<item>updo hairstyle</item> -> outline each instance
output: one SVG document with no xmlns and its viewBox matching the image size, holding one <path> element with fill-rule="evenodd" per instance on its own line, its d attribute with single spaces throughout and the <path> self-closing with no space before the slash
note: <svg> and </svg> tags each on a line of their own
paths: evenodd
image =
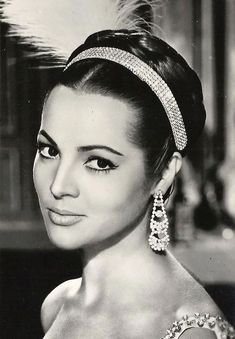
<svg viewBox="0 0 235 339">
<path fill-rule="evenodd" d="M 174 152 L 177 151 L 168 118 L 158 98 L 148 85 L 124 67 L 111 61 L 98 59 L 86 59 L 72 64 L 62 73 L 57 83 L 73 89 L 79 89 L 88 93 L 97 93 L 114 97 L 126 101 L 136 109 L 137 115 L 137 121 L 134 128 L 130 128 L 128 139 L 144 151 L 146 162 L 146 174 L 154 178 L 160 179 L 162 171 L 166 167 Z M 150 66 L 160 75 L 170 88 L 179 106 L 185 125 L 188 138 L 188 143 L 185 149 L 181 152 L 183 156 L 201 132 L 205 121 L 205 112 L 201 84 L 196 74 L 178 53 L 164 41 L 146 32 L 142 33 L 133 31 L 121 30 L 116 31 L 108 30 L 93 34 L 86 39 L 85 43 L 77 48 L 70 57 L 67 64 L 82 51 L 94 47 L 115 47 L 132 53 Z"/>
</svg>

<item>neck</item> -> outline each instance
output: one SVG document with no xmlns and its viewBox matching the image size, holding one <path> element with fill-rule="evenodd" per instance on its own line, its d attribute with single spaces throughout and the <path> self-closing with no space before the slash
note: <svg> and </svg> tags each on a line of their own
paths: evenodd
<svg viewBox="0 0 235 339">
<path fill-rule="evenodd" d="M 140 224 L 123 237 L 120 237 L 119 241 L 114 242 L 109 246 L 103 246 L 99 245 L 90 247 L 83 250 L 83 270 L 82 283 L 80 293 L 83 293 L 84 299 L 87 304 L 97 303 L 102 298 L 104 299 L 107 295 L 110 302 L 110 291 L 112 291 L 112 298 L 121 295 L 124 289 L 126 290 L 130 289 L 133 295 L 133 287 L 137 291 L 138 284 L 145 285 L 145 280 L 149 285 L 149 279 L 154 272 L 159 272 L 154 275 L 160 279 L 160 272 L 165 271 L 165 266 L 166 256 L 154 253 L 149 247 L 147 239 L 147 232 L 148 218 L 147 215 L 141 220 Z M 138 290 L 141 294 L 141 289 Z"/>
</svg>

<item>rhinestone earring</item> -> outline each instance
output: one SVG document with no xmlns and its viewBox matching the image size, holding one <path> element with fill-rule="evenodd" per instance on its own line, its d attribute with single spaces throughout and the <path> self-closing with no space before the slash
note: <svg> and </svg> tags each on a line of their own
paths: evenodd
<svg viewBox="0 0 235 339">
<path fill-rule="evenodd" d="M 165 251 L 169 243 L 169 236 L 167 232 L 168 226 L 169 225 L 168 220 L 164 206 L 163 196 L 161 190 L 160 190 L 155 194 L 154 195 L 154 200 L 153 207 L 150 224 L 151 233 L 150 233 L 148 241 L 151 248 L 155 251 Z"/>
</svg>

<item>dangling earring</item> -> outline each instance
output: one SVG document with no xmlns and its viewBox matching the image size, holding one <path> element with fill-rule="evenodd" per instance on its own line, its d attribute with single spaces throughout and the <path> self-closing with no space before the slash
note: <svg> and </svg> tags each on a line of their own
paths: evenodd
<svg viewBox="0 0 235 339">
<path fill-rule="evenodd" d="M 149 235 L 149 239 L 148 239 L 150 247 L 155 251 L 165 251 L 169 243 L 169 236 L 167 232 L 168 226 L 169 225 L 168 220 L 164 206 L 163 196 L 161 190 L 159 190 L 156 195 L 155 193 L 154 196 L 154 200 L 153 207 L 150 224 L 151 234 Z"/>
</svg>

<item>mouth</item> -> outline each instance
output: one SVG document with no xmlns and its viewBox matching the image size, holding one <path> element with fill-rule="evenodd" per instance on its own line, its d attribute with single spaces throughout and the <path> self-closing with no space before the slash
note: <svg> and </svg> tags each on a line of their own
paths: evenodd
<svg viewBox="0 0 235 339">
<path fill-rule="evenodd" d="M 52 209 L 48 209 L 48 215 L 51 222 L 56 225 L 61 226 L 71 226 L 81 221 L 84 216 L 85 215 L 81 215 L 75 214 L 73 212 L 65 210 L 59 210 L 54 208 Z"/>
</svg>

